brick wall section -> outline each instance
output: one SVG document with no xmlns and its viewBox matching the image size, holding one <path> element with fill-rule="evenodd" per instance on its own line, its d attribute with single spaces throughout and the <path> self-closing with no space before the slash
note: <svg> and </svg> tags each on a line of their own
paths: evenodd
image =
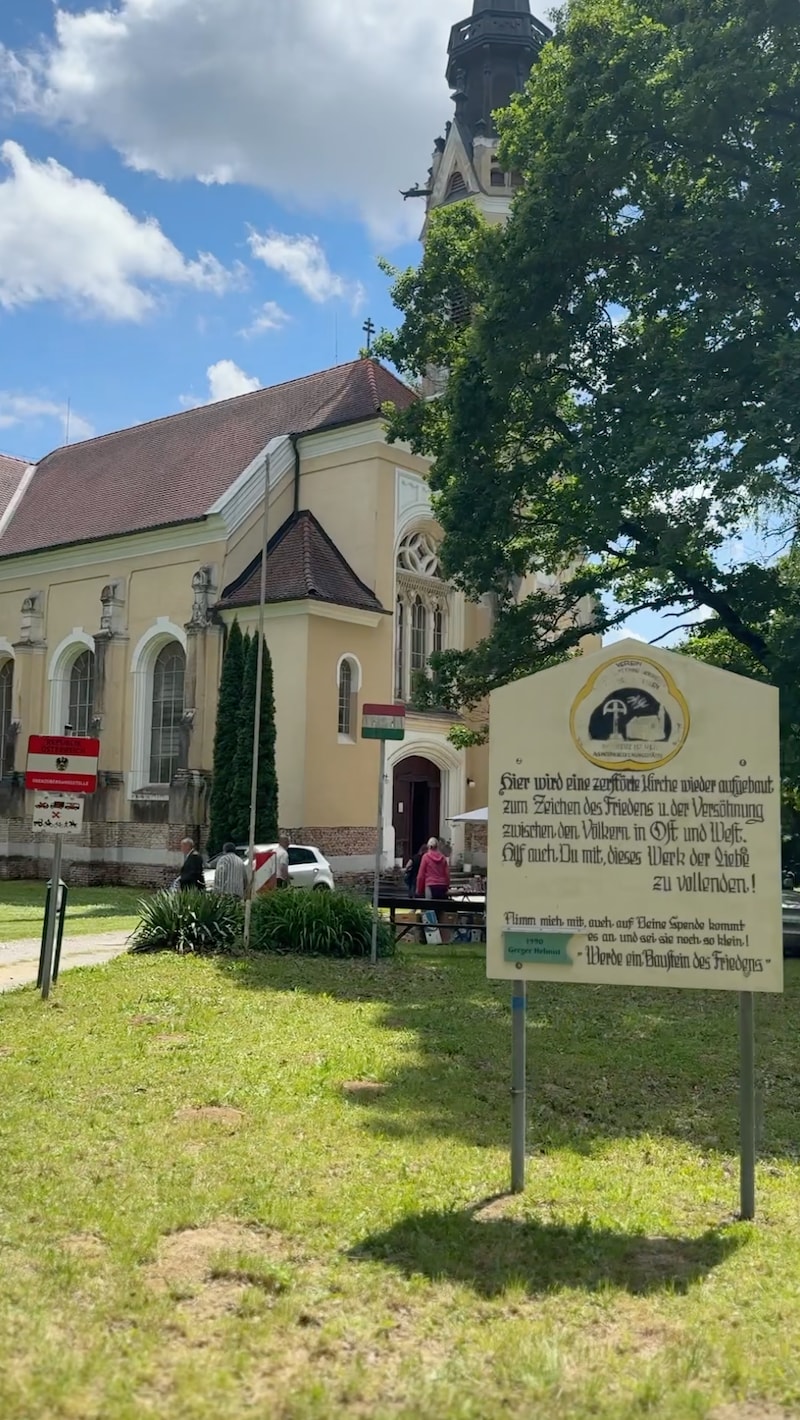
<svg viewBox="0 0 800 1420">
<path fill-rule="evenodd" d="M 305 844 L 316 847 L 327 857 L 374 856 L 377 850 L 377 836 L 376 825 L 365 827 L 299 827 L 286 830 L 292 842 L 298 845 Z"/>
</svg>

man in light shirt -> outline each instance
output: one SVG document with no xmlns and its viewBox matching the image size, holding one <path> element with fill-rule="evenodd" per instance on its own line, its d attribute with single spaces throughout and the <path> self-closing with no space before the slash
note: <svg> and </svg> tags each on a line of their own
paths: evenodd
<svg viewBox="0 0 800 1420">
<path fill-rule="evenodd" d="M 278 847 L 276 851 L 276 885 L 278 889 L 286 888 L 290 886 L 289 869 L 289 837 L 283 833 L 278 840 Z"/>
<path fill-rule="evenodd" d="M 243 900 L 247 893 L 249 878 L 248 871 L 245 863 L 236 853 L 234 844 L 229 842 L 224 844 L 222 854 L 216 863 L 214 879 L 214 892 L 231 896 Z"/>
</svg>

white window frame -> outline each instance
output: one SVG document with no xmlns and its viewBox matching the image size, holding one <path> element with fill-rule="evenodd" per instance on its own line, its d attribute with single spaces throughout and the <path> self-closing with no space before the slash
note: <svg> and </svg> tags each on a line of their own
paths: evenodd
<svg viewBox="0 0 800 1420">
<path fill-rule="evenodd" d="M 94 638 L 78 626 L 58 644 L 51 658 L 48 669 L 49 693 L 49 734 L 54 735 L 61 735 L 68 720 L 70 691 L 70 675 L 74 662 L 88 649 L 95 657 L 96 651 Z"/>
<path fill-rule="evenodd" d="M 356 743 L 358 738 L 358 699 L 362 686 L 363 675 L 361 665 L 357 657 L 351 653 L 346 653 L 339 658 L 336 668 L 336 688 L 337 696 L 336 700 L 337 732 L 338 743 L 344 745 L 352 745 Z M 339 717 L 340 681 L 342 668 L 345 663 L 350 667 L 351 679 L 350 734 L 343 734 L 339 728 Z"/>
<path fill-rule="evenodd" d="M 131 664 L 131 674 L 133 681 L 133 708 L 131 738 L 131 768 L 128 774 L 128 797 L 133 798 L 150 783 L 149 771 L 150 767 L 152 723 L 152 710 L 155 662 L 165 646 L 172 642 L 178 642 L 186 656 L 188 647 L 185 630 L 165 617 L 161 617 L 141 637 L 133 653 Z M 169 786 L 159 786 L 153 793 L 154 798 L 165 800 L 169 794 Z"/>
</svg>

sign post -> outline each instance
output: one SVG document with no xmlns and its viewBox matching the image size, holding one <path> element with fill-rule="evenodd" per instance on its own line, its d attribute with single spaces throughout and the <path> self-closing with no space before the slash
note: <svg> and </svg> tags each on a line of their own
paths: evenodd
<svg viewBox="0 0 800 1420">
<path fill-rule="evenodd" d="M 386 744 L 387 740 L 402 741 L 405 735 L 405 705 L 370 705 L 364 704 L 362 712 L 362 738 L 380 741 L 376 856 L 373 891 L 373 916 L 371 950 L 371 962 L 374 966 L 377 961 L 377 940 L 379 917 L 380 876 L 383 853 L 384 800 L 386 769 Z"/>
<path fill-rule="evenodd" d="M 779 993 L 784 989 L 780 895 L 780 782 L 777 690 L 630 639 L 501 688 L 491 695 L 488 940 L 487 975 L 522 985 L 532 980 L 738 992 L 740 1017 L 741 1216 L 752 1219 L 755 1209 L 754 992 Z M 524 1118 L 519 1124 L 521 1031 L 524 1037 L 524 998 L 514 993 L 513 1188 L 524 1184 Z"/>
<path fill-rule="evenodd" d="M 62 859 L 63 836 L 80 834 L 83 822 L 83 795 L 96 792 L 100 740 L 88 737 L 30 735 L 24 787 L 36 794 L 32 823 L 32 832 L 45 832 L 54 834 L 54 852 L 40 967 L 42 1000 L 48 1000 L 51 985 L 57 928 Z"/>
</svg>

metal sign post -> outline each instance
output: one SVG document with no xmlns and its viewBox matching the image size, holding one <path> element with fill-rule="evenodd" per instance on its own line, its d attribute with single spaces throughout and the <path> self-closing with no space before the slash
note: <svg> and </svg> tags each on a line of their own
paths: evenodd
<svg viewBox="0 0 800 1420">
<path fill-rule="evenodd" d="M 377 964 L 377 943 L 379 916 L 380 877 L 384 845 L 383 836 L 386 765 L 386 740 L 403 741 L 405 733 L 405 707 L 401 705 L 382 705 L 364 704 L 362 712 L 362 739 L 377 739 L 380 743 L 378 805 L 376 855 L 373 891 L 373 915 L 371 949 L 371 964 Z"/>
<path fill-rule="evenodd" d="M 740 1057 L 740 1216 L 742 1220 L 751 1221 L 755 1216 L 755 1174 L 756 1152 L 754 1030 L 754 993 L 742 992 L 739 997 Z"/>
<path fill-rule="evenodd" d="M 43 950 L 41 992 L 42 1000 L 48 1000 L 51 986 L 56 932 L 58 917 L 58 886 L 60 882 L 62 858 L 62 835 L 55 837 L 52 871 L 51 889 L 49 894 Z"/>
<path fill-rule="evenodd" d="M 511 1180 L 511 1193 L 522 1193 L 525 1185 L 526 1137 L 526 1024 L 527 984 L 524 979 L 514 982 L 512 990 L 512 1111 Z"/>
</svg>

